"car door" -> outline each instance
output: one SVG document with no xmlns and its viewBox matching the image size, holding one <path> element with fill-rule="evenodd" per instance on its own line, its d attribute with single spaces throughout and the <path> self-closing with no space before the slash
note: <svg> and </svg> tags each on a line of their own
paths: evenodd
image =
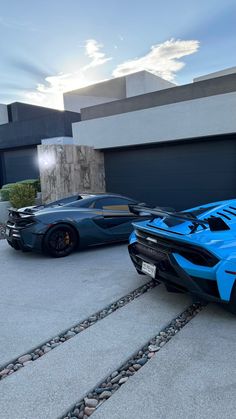
<svg viewBox="0 0 236 419">
<path fill-rule="evenodd" d="M 125 198 L 113 197 L 105 197 L 107 198 L 102 198 L 96 201 L 94 208 L 102 210 L 102 216 L 95 220 L 98 226 L 102 228 L 107 241 L 113 241 L 127 239 L 132 231 L 132 224 L 137 218 L 137 216 L 129 211 L 128 204 L 134 204 L 134 201 Z"/>
</svg>

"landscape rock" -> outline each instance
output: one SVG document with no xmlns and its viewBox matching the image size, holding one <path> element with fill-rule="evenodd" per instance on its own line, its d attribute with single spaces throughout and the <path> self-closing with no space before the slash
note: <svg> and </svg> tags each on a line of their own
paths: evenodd
<svg viewBox="0 0 236 419">
<path fill-rule="evenodd" d="M 87 416 L 91 416 L 92 414 L 95 410 L 95 408 L 89 407 L 86 406 L 84 410 L 84 412 Z"/>
<path fill-rule="evenodd" d="M 24 364 L 26 362 L 31 360 L 32 358 L 33 357 L 29 354 L 25 354 L 27 355 L 24 355 L 18 358 L 18 362 Z"/>
<path fill-rule="evenodd" d="M 111 379 L 111 383 L 113 384 L 118 382 L 122 377 L 121 373 L 120 375 L 119 373 L 118 375 Z"/>
<path fill-rule="evenodd" d="M 99 396 L 99 399 L 107 399 L 112 395 L 111 391 L 105 391 L 107 390 L 103 391 Z"/>
<path fill-rule="evenodd" d="M 85 401 L 85 405 L 89 407 L 94 408 L 97 406 L 98 402 L 98 400 L 93 398 L 94 399 L 90 398 L 92 399 L 88 398 L 85 398 L 84 401 Z"/>
</svg>

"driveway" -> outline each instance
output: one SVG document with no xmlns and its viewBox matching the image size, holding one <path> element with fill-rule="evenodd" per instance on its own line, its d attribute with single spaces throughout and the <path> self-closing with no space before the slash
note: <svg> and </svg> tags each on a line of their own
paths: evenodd
<svg viewBox="0 0 236 419">
<path fill-rule="evenodd" d="M 64 259 L 52 259 L 36 254 L 17 252 L 10 248 L 5 241 L 0 241 L 1 290 L 0 317 L 0 415 L 0 419 L 26 419 L 87 418 L 91 415 L 95 418 L 106 419 L 159 418 L 197 418 L 234 417 L 236 403 L 233 394 L 235 390 L 234 370 L 236 366 L 234 354 L 235 340 L 234 333 L 236 318 L 215 305 L 209 305 L 205 308 L 191 305 L 191 299 L 185 295 L 167 293 L 162 285 L 154 286 L 147 277 L 141 277 L 135 272 L 128 255 L 126 244 L 96 248 L 76 253 Z"/>
</svg>

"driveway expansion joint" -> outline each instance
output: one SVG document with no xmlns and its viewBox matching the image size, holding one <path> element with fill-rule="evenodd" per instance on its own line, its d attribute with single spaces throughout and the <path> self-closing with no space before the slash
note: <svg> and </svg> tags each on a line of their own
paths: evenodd
<svg viewBox="0 0 236 419">
<path fill-rule="evenodd" d="M 194 303 L 174 319 L 163 329 L 137 352 L 137 353 L 128 360 L 120 367 L 112 373 L 103 381 L 93 389 L 68 412 L 59 419 L 86 419 L 92 415 L 98 408 L 118 390 L 121 386 L 127 382 L 129 378 L 139 371 L 144 365 L 160 351 L 165 344 L 169 341 L 207 305 L 204 303 Z"/>
<path fill-rule="evenodd" d="M 22 355 L 16 359 L 1 367 L 0 372 L 0 381 L 9 376 L 13 374 L 24 367 L 29 365 L 33 362 L 45 355 L 49 352 L 73 337 L 82 332 L 90 327 L 94 324 L 118 310 L 137 298 L 155 287 L 160 284 L 157 280 L 152 280 L 147 283 L 134 290 L 128 294 L 122 297 L 116 301 L 108 305 L 104 308 L 93 314 L 81 322 L 73 326 L 62 333 L 51 339 L 38 347 L 37 347 L 30 352 Z"/>
</svg>

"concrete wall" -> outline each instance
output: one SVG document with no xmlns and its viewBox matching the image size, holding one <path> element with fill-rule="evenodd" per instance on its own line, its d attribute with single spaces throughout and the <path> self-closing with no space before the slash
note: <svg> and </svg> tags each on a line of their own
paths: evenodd
<svg viewBox="0 0 236 419">
<path fill-rule="evenodd" d="M 8 122 L 8 114 L 7 105 L 3 104 L 0 104 L 0 125 L 5 124 L 9 123 Z"/>
<path fill-rule="evenodd" d="M 44 139 L 59 136 L 72 136 L 72 131 L 71 124 L 74 122 L 80 121 L 80 114 L 77 113 L 65 112 L 54 110 L 50 110 L 49 114 L 25 120 L 20 120 L 3 125 L 0 125 L 0 149 L 6 149 L 18 147 L 24 147 L 41 144 L 41 140 Z"/>
<path fill-rule="evenodd" d="M 126 82 L 126 98 L 136 96 L 147 93 L 161 90 L 176 86 L 176 85 L 168 81 L 149 72 L 145 71 L 141 71 L 136 73 L 125 76 Z"/>
<path fill-rule="evenodd" d="M 235 74 L 236 72 L 236 66 L 234 67 L 228 68 L 223 70 L 212 73 L 210 73 L 206 75 L 200 76 L 193 79 L 193 82 L 195 82 L 212 79 L 213 78 L 221 77 L 226 75 Z"/>
<path fill-rule="evenodd" d="M 105 187 L 104 160 L 103 153 L 94 150 L 93 148 L 84 146 L 64 145 L 42 145 L 38 147 L 39 162 L 42 196 L 43 202 L 49 202 L 68 196 L 84 192 L 105 192 Z"/>
<path fill-rule="evenodd" d="M 59 113 L 63 114 L 63 111 L 60 111 L 50 108 L 43 107 L 25 103 L 17 102 L 15 102 L 8 105 L 9 118 L 9 122 L 15 122 L 33 120 L 31 119 L 42 117 L 47 117 L 56 113 L 61 114 Z"/>
<path fill-rule="evenodd" d="M 180 139 L 195 138 L 236 132 L 236 92 L 226 94 L 218 95 L 161 106 L 100 118 L 82 121 L 78 124 L 73 124 L 73 136 L 78 144 L 82 144 L 92 146 L 98 149 L 150 143 L 156 143 L 164 141 L 172 141 Z"/>
<path fill-rule="evenodd" d="M 146 71 L 141 71 L 129 75 L 112 79 L 73 91 L 64 93 L 63 97 L 64 99 L 64 108 L 69 111 L 80 112 L 82 108 L 86 108 L 88 107 L 111 102 L 129 97 L 169 88 L 175 86 L 174 84 L 169 82 Z"/>
<path fill-rule="evenodd" d="M 135 96 L 96 106 L 92 106 L 82 109 L 81 114 L 81 119 L 82 121 L 114 115 L 123 113 L 132 112 L 139 110 L 147 109 L 158 106 L 162 106 L 192 100 L 218 95 L 234 92 L 236 91 L 236 74 L 230 74 L 223 77 L 219 77 L 188 84 L 160 90 Z"/>
<path fill-rule="evenodd" d="M 118 99 L 122 99 L 126 97 L 126 90 L 125 77 L 118 78 L 109 80 L 89 86 L 69 92 L 64 93 L 63 97 L 65 110 L 77 112 L 80 112 L 81 108 L 83 108 L 94 105 L 110 102 Z"/>
</svg>

